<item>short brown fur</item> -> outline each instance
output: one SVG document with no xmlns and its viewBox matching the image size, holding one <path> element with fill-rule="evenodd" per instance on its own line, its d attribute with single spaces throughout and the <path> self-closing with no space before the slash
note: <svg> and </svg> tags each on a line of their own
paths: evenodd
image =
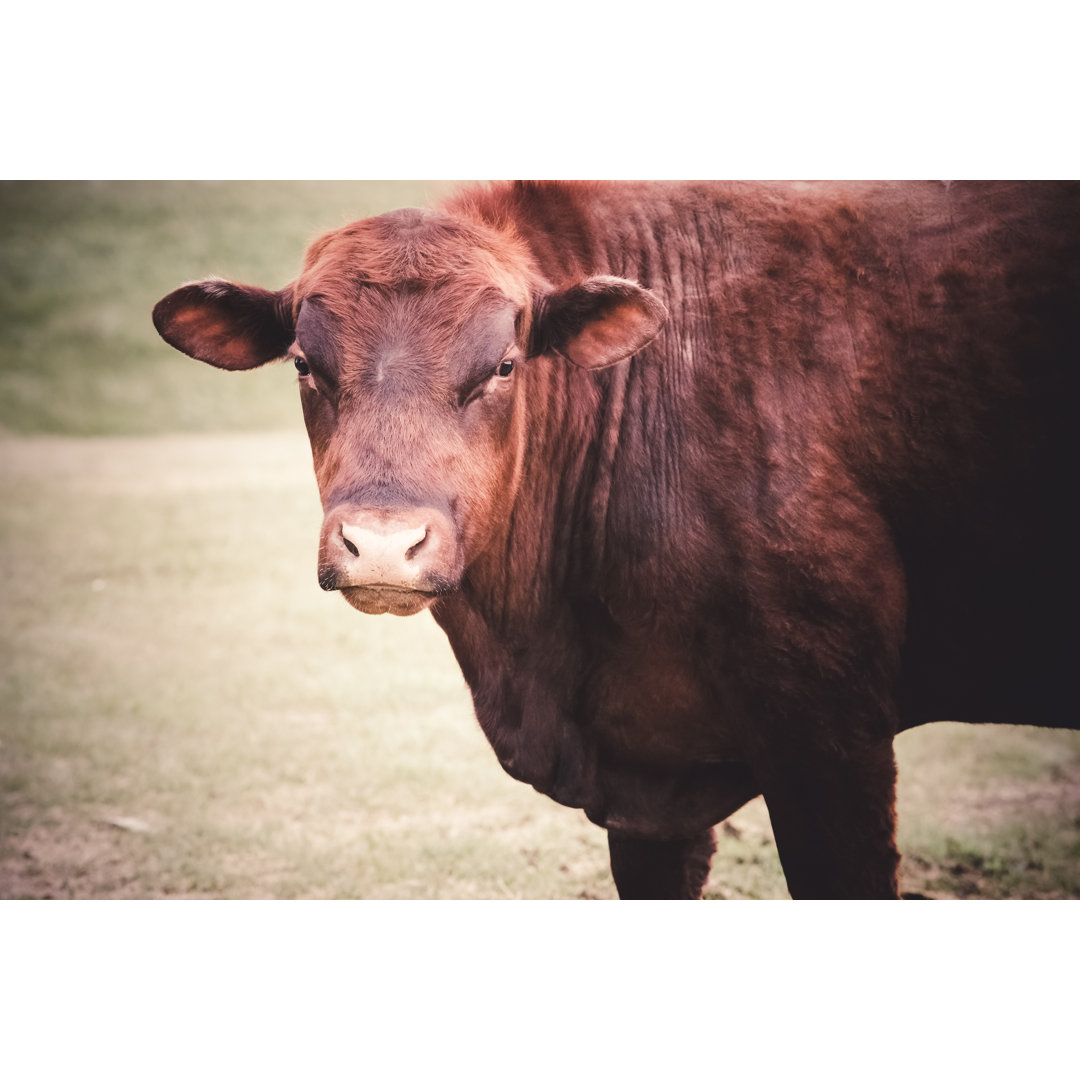
<svg viewBox="0 0 1080 1080">
<path fill-rule="evenodd" d="M 220 366 L 255 366 L 295 335 L 288 352 L 309 368 L 300 386 L 325 509 L 320 579 L 362 610 L 411 612 L 427 605 L 447 634 L 472 692 L 479 720 L 505 770 L 608 828 L 620 896 L 697 897 L 707 874 L 712 827 L 753 795 L 765 794 L 790 890 L 795 897 L 896 897 L 893 735 L 904 728 L 938 719 L 1077 726 L 1073 689 L 1077 477 L 1073 420 L 1080 335 L 1080 187 L 1072 184 L 520 184 L 469 189 L 435 211 L 400 211 L 338 230 L 312 245 L 298 281 L 278 294 L 180 291 L 160 303 L 154 321 L 172 344 Z M 384 549 L 396 535 L 410 538 L 399 565 L 418 585 L 387 585 Z M 367 578 L 341 537 L 377 536 Z M 205 355 L 227 314 L 243 309 L 234 340 Z M 262 309 L 264 325 L 252 331 L 248 307 Z"/>
</svg>

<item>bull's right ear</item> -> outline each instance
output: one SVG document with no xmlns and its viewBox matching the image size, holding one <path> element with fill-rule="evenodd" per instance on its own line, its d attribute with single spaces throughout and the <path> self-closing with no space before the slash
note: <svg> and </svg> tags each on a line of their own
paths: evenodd
<svg viewBox="0 0 1080 1080">
<path fill-rule="evenodd" d="M 164 340 L 185 354 L 214 366 L 228 370 L 250 369 L 280 357 L 287 351 L 295 336 L 292 314 L 292 285 L 278 292 L 216 280 L 209 280 L 183 286 L 163 298 L 153 309 L 154 326 Z"/>
</svg>

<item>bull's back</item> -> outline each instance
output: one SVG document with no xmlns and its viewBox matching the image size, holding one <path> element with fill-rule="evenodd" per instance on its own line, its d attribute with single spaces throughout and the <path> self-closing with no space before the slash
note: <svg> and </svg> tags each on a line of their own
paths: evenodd
<svg viewBox="0 0 1080 1080">
<path fill-rule="evenodd" d="M 1076 726 L 1080 718 L 1070 696 L 1070 670 L 1077 648 L 1074 562 L 1078 536 L 1076 425 L 1073 420 L 1080 341 L 1080 184 L 887 185 L 858 191 L 837 189 L 808 228 L 802 292 L 789 287 L 789 299 L 806 314 L 789 322 L 788 341 L 802 340 L 826 374 L 814 375 L 826 392 L 808 396 L 819 438 L 831 442 L 843 470 L 876 505 L 892 536 L 903 568 L 908 604 L 901 664 L 901 713 L 905 726 L 942 719 Z M 796 345 L 785 359 L 792 369 L 806 361 Z"/>
<path fill-rule="evenodd" d="M 1055 184 L 959 185 L 949 187 L 946 220 L 912 234 L 910 259 L 917 265 L 913 315 L 899 332 L 882 406 L 895 401 L 895 420 L 882 423 L 880 480 L 883 503 L 905 564 L 909 602 L 902 691 L 907 725 L 940 719 L 1077 726 L 1078 717 L 1069 685 L 1078 642 L 1075 626 L 1075 561 L 1078 480 L 1075 426 L 1072 420 L 1080 345 L 1080 186 Z"/>
</svg>

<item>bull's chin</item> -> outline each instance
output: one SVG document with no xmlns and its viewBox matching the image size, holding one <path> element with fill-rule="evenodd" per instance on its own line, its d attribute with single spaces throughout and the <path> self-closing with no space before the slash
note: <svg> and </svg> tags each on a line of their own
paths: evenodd
<svg viewBox="0 0 1080 1080">
<path fill-rule="evenodd" d="M 365 614 L 390 614 L 404 616 L 416 614 L 430 606 L 437 597 L 434 593 L 406 589 L 390 586 L 374 585 L 370 586 L 340 588 L 340 592 L 350 605 Z"/>
</svg>

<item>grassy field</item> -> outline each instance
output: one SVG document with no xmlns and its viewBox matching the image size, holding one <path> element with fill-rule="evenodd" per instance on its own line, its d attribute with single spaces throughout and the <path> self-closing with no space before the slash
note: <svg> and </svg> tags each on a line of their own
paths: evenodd
<svg viewBox="0 0 1080 1080">
<path fill-rule="evenodd" d="M 224 376 L 185 359 L 157 340 L 148 317 L 155 300 L 178 283 L 210 272 L 276 287 L 292 277 L 307 239 L 349 217 L 422 201 L 432 185 L 5 185 L 0 185 L 0 296 L 8 328 L 0 365 L 0 897 L 613 897 L 603 832 L 503 774 L 477 726 L 449 646 L 430 618 L 365 618 L 315 584 L 315 551 L 320 513 L 291 374 L 280 368 L 247 376 Z M 898 742 L 904 890 L 937 897 L 1080 897 L 1080 733 L 941 725 L 905 734 Z M 757 799 L 722 828 L 707 897 L 785 897 L 765 807 Z"/>
</svg>

